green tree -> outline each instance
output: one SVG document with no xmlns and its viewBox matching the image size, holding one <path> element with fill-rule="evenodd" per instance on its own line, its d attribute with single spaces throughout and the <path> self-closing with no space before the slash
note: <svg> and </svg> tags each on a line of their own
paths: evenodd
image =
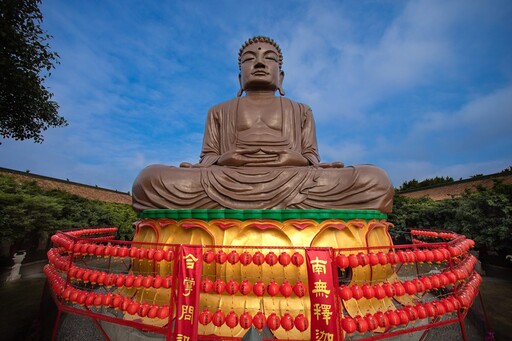
<svg viewBox="0 0 512 341">
<path fill-rule="evenodd" d="M 66 120 L 58 114 L 58 104 L 52 100 L 53 94 L 44 86 L 44 82 L 58 62 L 58 54 L 51 51 L 48 40 L 52 37 L 40 27 L 43 17 L 39 8 L 40 0 L 0 0 L 0 133 L 2 137 L 18 140 L 32 139 L 39 144 L 43 141 L 42 132 L 50 127 L 60 127 L 68 125 Z"/>
</svg>

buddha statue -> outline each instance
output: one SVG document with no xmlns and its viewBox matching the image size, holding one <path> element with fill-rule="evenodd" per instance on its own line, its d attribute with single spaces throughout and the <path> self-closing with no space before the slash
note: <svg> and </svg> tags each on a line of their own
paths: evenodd
<svg viewBox="0 0 512 341">
<path fill-rule="evenodd" d="M 361 165 L 346 167 L 340 162 L 320 163 L 314 121 L 310 107 L 284 97 L 283 85 L 284 73 L 281 68 L 283 59 L 280 47 L 270 38 L 258 36 L 250 39 L 241 47 L 238 58 L 240 90 L 236 98 L 212 107 L 208 112 L 201 155 L 198 164 L 183 163 L 178 167 L 162 165 L 152 165 L 142 170 L 133 185 L 133 208 L 137 211 L 152 209 L 282 209 L 290 208 L 311 209 L 351 209 L 378 210 L 386 214 L 392 209 L 393 187 L 387 175 L 383 170 L 372 165 Z"/>
</svg>

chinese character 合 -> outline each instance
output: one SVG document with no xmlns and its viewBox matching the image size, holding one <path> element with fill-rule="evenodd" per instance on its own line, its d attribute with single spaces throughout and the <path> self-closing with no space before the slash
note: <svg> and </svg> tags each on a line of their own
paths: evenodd
<svg viewBox="0 0 512 341">
<path fill-rule="evenodd" d="M 315 341 L 331 341 L 335 338 L 334 337 L 332 333 L 328 333 L 317 329 L 315 329 Z"/>
<path fill-rule="evenodd" d="M 333 313 L 331 310 L 331 305 L 327 304 L 323 304 L 315 303 L 314 306 L 314 314 L 317 320 L 322 316 L 322 317 L 325 321 L 326 325 L 328 325 L 330 320 Z"/>
<path fill-rule="evenodd" d="M 195 282 L 194 278 L 185 277 L 183 281 L 184 289 L 184 290 L 183 296 L 189 296 L 191 293 L 195 284 Z"/>
<path fill-rule="evenodd" d="M 322 296 L 327 298 L 330 293 L 330 291 L 331 290 L 327 289 L 327 282 L 325 282 L 321 280 L 314 282 L 314 288 L 311 292 L 315 294 L 316 297 Z"/>
<path fill-rule="evenodd" d="M 193 319 L 194 307 L 192 306 L 186 305 L 182 305 L 181 308 L 181 314 L 179 318 L 177 319 L 182 320 L 188 320 L 192 322 L 190 323 L 193 323 Z"/>
<path fill-rule="evenodd" d="M 327 262 L 328 261 L 319 259 L 317 255 L 316 259 L 311 261 L 310 264 L 311 262 L 313 272 L 319 274 L 326 274 L 326 266 Z"/>
<path fill-rule="evenodd" d="M 193 255 L 192 254 L 188 254 L 184 257 L 185 261 L 186 269 L 194 269 L 195 263 L 196 263 L 198 259 Z"/>
</svg>

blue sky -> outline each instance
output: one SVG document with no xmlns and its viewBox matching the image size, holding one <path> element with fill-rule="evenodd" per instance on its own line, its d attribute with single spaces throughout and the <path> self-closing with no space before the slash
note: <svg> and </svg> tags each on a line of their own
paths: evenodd
<svg viewBox="0 0 512 341">
<path fill-rule="evenodd" d="M 285 88 L 288 98 L 311 105 L 316 122 L 321 161 L 342 161 L 347 165 L 370 163 L 386 169 L 396 188 L 406 180 L 445 176 L 460 177 L 498 172 L 512 165 L 512 1 L 507 1 L 149 1 L 91 1 L 43 0 L 44 27 L 53 36 L 51 47 L 60 54 L 60 63 L 47 83 L 60 107 L 60 112 L 69 122 L 69 127 L 47 130 L 43 145 L 28 141 L 0 140 L 0 166 L 125 191 L 131 190 L 131 185 L 141 168 L 154 163 L 177 165 L 183 161 L 198 162 L 207 108 L 235 96 L 238 89 L 237 53 L 242 42 L 255 35 L 268 35 L 279 43 L 284 54 Z"/>
</svg>

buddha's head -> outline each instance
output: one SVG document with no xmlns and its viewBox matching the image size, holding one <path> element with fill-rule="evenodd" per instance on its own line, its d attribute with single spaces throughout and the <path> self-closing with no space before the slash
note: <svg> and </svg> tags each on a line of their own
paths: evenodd
<svg viewBox="0 0 512 341">
<path fill-rule="evenodd" d="M 240 72 L 239 76 L 240 86 L 239 96 L 245 91 L 274 91 L 278 90 L 281 95 L 285 95 L 282 89 L 282 84 L 284 77 L 284 73 L 281 69 L 283 58 L 280 48 L 275 41 L 267 37 L 257 36 L 246 41 L 240 49 L 238 59 Z"/>
</svg>

